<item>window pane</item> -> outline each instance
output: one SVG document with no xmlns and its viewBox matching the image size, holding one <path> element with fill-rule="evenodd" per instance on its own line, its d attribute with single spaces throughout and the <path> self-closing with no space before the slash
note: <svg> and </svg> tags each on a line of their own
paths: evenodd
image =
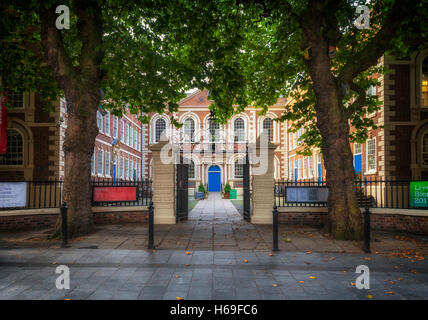
<svg viewBox="0 0 428 320">
<path fill-rule="evenodd" d="M 367 141 L 367 157 L 368 171 L 375 171 L 376 169 L 376 144 L 375 139 L 373 139 Z"/>
<path fill-rule="evenodd" d="M 158 119 L 155 124 L 155 142 L 159 142 L 163 132 L 165 131 L 166 127 L 166 121 L 163 119 Z"/>
<path fill-rule="evenodd" d="M 23 165 L 23 140 L 22 136 L 18 131 L 10 128 L 7 132 L 7 145 L 6 154 L 0 155 L 0 165 Z"/>
<path fill-rule="evenodd" d="M 103 173 L 103 152 L 102 150 L 98 150 L 97 158 L 97 162 L 98 170 L 97 169 L 98 175 L 102 175 Z"/>
<path fill-rule="evenodd" d="M 241 118 L 239 118 L 234 121 L 234 140 L 235 142 L 240 141 L 244 141 L 245 139 L 245 124 L 243 119 Z"/>
<path fill-rule="evenodd" d="M 188 166 L 188 178 L 193 178 L 191 179 L 195 178 L 195 165 L 193 160 L 191 160 L 189 165 Z"/>
<path fill-rule="evenodd" d="M 240 161 L 238 160 L 235 161 L 234 170 L 234 174 L 235 178 L 242 178 L 243 176 L 243 168 L 244 164 L 238 162 Z"/>
<path fill-rule="evenodd" d="M 210 141 L 214 142 L 219 140 L 220 127 L 219 123 L 213 120 L 210 120 L 209 125 Z"/>
<path fill-rule="evenodd" d="M 195 124 L 193 119 L 189 118 L 185 120 L 184 125 L 184 140 L 194 142 L 194 138 Z"/>
<path fill-rule="evenodd" d="M 264 133 L 267 132 L 269 140 L 270 141 L 272 142 L 273 140 L 273 120 L 269 118 L 265 118 L 263 122 L 263 131 Z"/>
</svg>

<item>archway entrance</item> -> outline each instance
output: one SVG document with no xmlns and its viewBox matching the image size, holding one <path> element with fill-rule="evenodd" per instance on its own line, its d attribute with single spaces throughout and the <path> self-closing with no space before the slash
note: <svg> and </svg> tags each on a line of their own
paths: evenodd
<svg viewBox="0 0 428 320">
<path fill-rule="evenodd" d="M 221 171 L 220 167 L 216 165 L 212 165 L 208 170 L 208 191 L 211 192 L 220 192 L 221 190 Z"/>
</svg>

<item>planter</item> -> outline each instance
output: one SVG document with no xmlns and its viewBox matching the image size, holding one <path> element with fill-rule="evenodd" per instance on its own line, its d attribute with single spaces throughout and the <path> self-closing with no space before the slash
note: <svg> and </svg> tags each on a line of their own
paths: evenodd
<svg viewBox="0 0 428 320">
<path fill-rule="evenodd" d="M 204 200 L 202 199 L 205 199 L 205 193 L 203 192 L 196 192 L 195 194 L 195 198 L 196 200 L 200 199 Z"/>
<path fill-rule="evenodd" d="M 229 199 L 230 198 L 230 194 L 228 193 L 224 193 L 223 196 L 224 199 Z"/>
</svg>

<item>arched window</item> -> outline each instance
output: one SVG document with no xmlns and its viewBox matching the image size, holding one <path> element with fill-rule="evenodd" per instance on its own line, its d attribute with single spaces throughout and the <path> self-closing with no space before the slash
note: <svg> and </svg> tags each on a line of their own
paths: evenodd
<svg viewBox="0 0 428 320">
<path fill-rule="evenodd" d="M 268 134 L 269 140 L 270 141 L 272 142 L 273 140 L 273 120 L 271 118 L 267 118 L 263 120 L 263 132 Z"/>
<path fill-rule="evenodd" d="M 234 165 L 234 177 L 237 178 L 241 178 L 243 177 L 243 173 L 244 163 L 243 165 L 242 160 L 236 159 Z"/>
<path fill-rule="evenodd" d="M 195 177 L 195 164 L 193 160 L 191 160 L 188 166 L 188 178 L 190 179 L 194 179 Z"/>
<path fill-rule="evenodd" d="M 155 142 L 159 142 L 163 132 L 166 130 L 166 122 L 164 119 L 160 118 L 161 119 L 157 119 L 155 123 Z"/>
<path fill-rule="evenodd" d="M 7 149 L 6 154 L 0 155 L 0 165 L 23 165 L 23 138 L 21 134 L 17 130 L 13 129 L 9 129 L 7 132 Z"/>
<path fill-rule="evenodd" d="M 245 124 L 243 119 L 242 118 L 238 118 L 234 120 L 234 141 L 236 142 L 241 141 L 245 141 Z"/>
<path fill-rule="evenodd" d="M 184 122 L 183 128 L 184 136 L 184 141 L 188 141 L 193 142 L 195 141 L 195 123 L 193 119 L 191 118 L 187 118 Z"/>
<path fill-rule="evenodd" d="M 428 107 L 428 56 L 423 59 L 422 63 L 421 82 L 421 89 L 422 103 L 422 107 Z"/>
<path fill-rule="evenodd" d="M 422 140 L 422 161 L 423 165 L 428 165 L 428 131 L 424 133 Z"/>
<path fill-rule="evenodd" d="M 220 124 L 216 121 L 214 120 L 210 120 L 209 123 L 209 129 L 210 137 L 210 141 L 215 142 L 215 141 L 219 141 L 220 128 Z"/>
</svg>

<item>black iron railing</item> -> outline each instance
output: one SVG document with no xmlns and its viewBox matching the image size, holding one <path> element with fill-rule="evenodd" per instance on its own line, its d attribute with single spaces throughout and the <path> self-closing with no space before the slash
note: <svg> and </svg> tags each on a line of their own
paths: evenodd
<svg viewBox="0 0 428 320">
<path fill-rule="evenodd" d="M 1 206 L 0 210 L 27 209 L 54 208 L 58 208 L 61 206 L 62 198 L 63 181 L 57 180 L 29 180 L 25 181 L 0 181 L 1 188 L 3 189 L 1 192 L 5 197 L 8 192 L 7 189 L 11 188 L 16 189 L 11 184 L 25 183 L 27 185 L 24 186 L 26 199 L 22 206 L 13 207 L 7 206 L 8 207 Z M 4 206 L 10 201 L 2 201 Z M 11 192 L 10 196 L 13 197 L 13 193 L 17 190 Z M 19 200 L 14 202 L 20 202 Z"/>
<path fill-rule="evenodd" d="M 60 208 L 63 200 L 62 194 L 63 190 L 63 181 L 59 180 L 28 180 L 24 181 L 0 181 L 0 188 L 8 188 L 11 186 L 1 184 L 6 183 L 25 183 L 26 194 L 25 205 L 10 207 L 12 206 L 7 206 L 0 207 L 0 210 L 33 209 Z M 92 186 L 100 186 L 104 187 L 113 186 L 123 186 L 136 187 L 137 191 L 136 201 L 99 202 L 93 202 L 92 206 L 148 206 L 152 200 L 152 182 L 148 180 L 140 181 L 115 181 L 104 179 L 94 179 L 92 182 Z M 5 189 L 0 192 L 5 194 Z"/>
<path fill-rule="evenodd" d="M 405 209 L 410 208 L 410 182 L 415 181 L 410 179 L 364 179 L 355 181 L 355 191 L 357 195 L 357 199 L 360 207 L 384 208 Z M 323 207 L 327 206 L 327 185 L 326 181 L 320 180 L 306 180 L 290 181 L 276 181 L 274 190 L 275 200 L 274 205 L 281 207 L 297 206 L 301 207 L 310 206 Z"/>
</svg>

